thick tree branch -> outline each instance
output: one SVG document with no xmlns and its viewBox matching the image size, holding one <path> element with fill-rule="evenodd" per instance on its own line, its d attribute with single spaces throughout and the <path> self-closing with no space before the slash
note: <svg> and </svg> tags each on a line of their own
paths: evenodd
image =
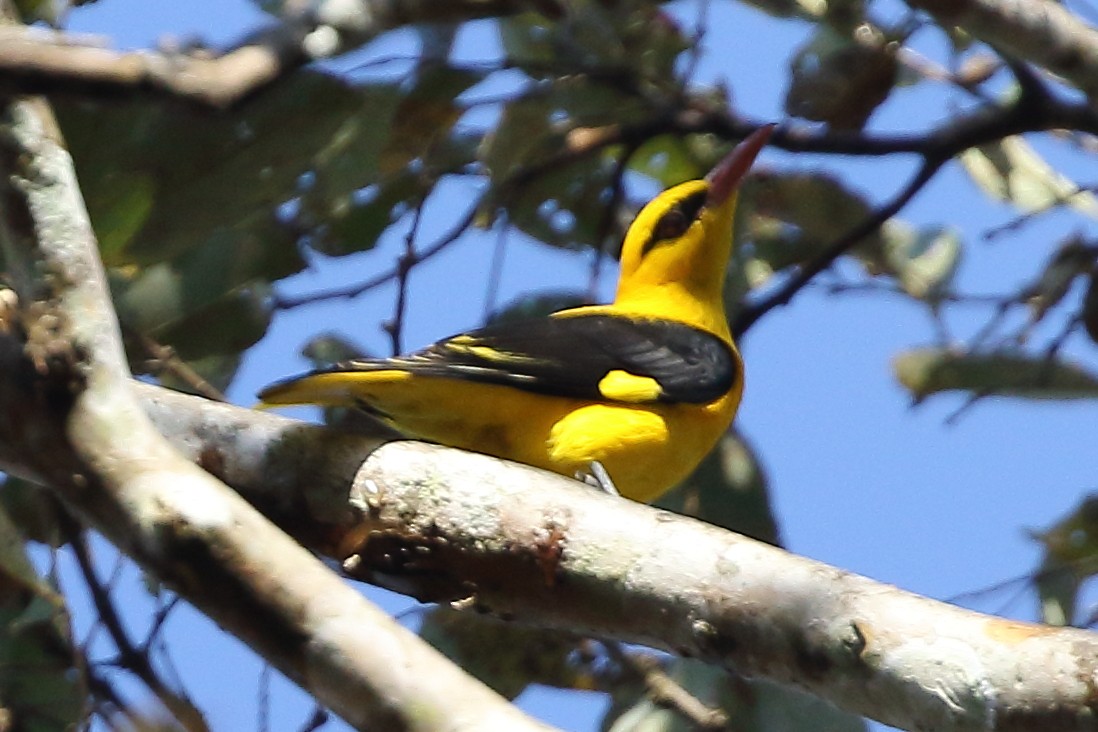
<svg viewBox="0 0 1098 732">
<path fill-rule="evenodd" d="M 376 441 L 142 385 L 139 390 L 156 425 L 191 458 L 209 467 L 309 546 L 340 560 L 348 574 L 430 601 L 448 601 L 532 623 L 647 645 L 721 664 L 738 672 L 795 684 L 846 709 L 907 729 L 1092 730 L 1098 674 L 1098 634 L 998 619 L 907 593 L 684 517 L 601 494 L 574 481 L 491 458 L 413 442 L 393 442 L 376 449 Z"/>
<path fill-rule="evenodd" d="M 1098 106 L 1098 31 L 1084 23 L 1064 6 L 1051 0 L 906 0 L 911 7 L 929 12 L 944 26 L 957 26 L 974 37 L 1017 58 L 1031 62 L 1067 80 L 1086 94 Z"/>
<path fill-rule="evenodd" d="M 228 108 L 309 62 L 349 51 L 387 30 L 411 24 L 463 21 L 528 11 L 529 4 L 510 0 L 324 0 L 314 3 L 302 3 L 302 8 L 251 35 L 226 53 L 141 51 L 122 52 L 88 44 L 85 40 L 59 33 L 19 27 L 0 28 L 0 87 L 25 93 L 65 91 L 89 94 L 157 93 L 215 109 Z M 547 10 L 555 7 L 551 0 L 541 3 Z"/>
<path fill-rule="evenodd" d="M 34 92 L 67 91 L 88 94 L 161 93 L 213 108 L 225 108 L 310 60 L 302 48 L 303 34 L 288 25 L 274 28 L 260 39 L 216 57 L 191 53 L 125 52 L 74 43 L 62 34 L 21 27 L 0 28 L 0 80 L 6 88 Z"/>
<path fill-rule="evenodd" d="M 0 469 L 37 476 L 51 486 L 86 521 L 357 728 L 397 730 L 543 729 L 381 612 L 219 482 L 182 458 L 156 433 L 134 397 L 94 240 L 67 151 L 62 147 L 48 106 L 40 99 L 3 100 L 0 115 L 0 246 L 21 302 L 18 311 L 6 310 L 0 335 Z"/>
</svg>

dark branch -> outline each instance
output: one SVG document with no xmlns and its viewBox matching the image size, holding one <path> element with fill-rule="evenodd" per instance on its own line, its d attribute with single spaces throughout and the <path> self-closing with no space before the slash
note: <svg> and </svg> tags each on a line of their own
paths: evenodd
<svg viewBox="0 0 1098 732">
<path fill-rule="evenodd" d="M 783 285 L 760 301 L 741 310 L 732 326 L 735 337 L 741 337 L 758 319 L 777 306 L 788 304 L 797 293 L 817 275 L 829 267 L 839 257 L 848 251 L 865 237 L 878 229 L 881 225 L 898 212 L 921 190 L 949 158 L 934 157 L 926 159 L 910 182 L 888 203 L 878 208 L 867 218 L 830 244 L 814 259 L 801 266 Z"/>
<path fill-rule="evenodd" d="M 153 667 L 146 653 L 132 641 L 122 622 L 108 591 L 99 580 L 93 567 L 85 535 L 72 520 L 62 522 L 62 528 L 71 547 L 98 614 L 100 621 L 107 630 L 118 652 L 118 664 L 132 673 L 149 689 L 187 732 L 208 732 L 209 728 L 200 712 L 190 701 L 167 687 Z"/>
</svg>

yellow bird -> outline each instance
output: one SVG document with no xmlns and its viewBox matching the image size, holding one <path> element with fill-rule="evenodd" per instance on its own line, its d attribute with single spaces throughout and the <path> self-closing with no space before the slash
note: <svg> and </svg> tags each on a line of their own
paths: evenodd
<svg viewBox="0 0 1098 732">
<path fill-rule="evenodd" d="M 743 387 L 742 361 L 730 333 L 721 292 L 732 247 L 732 226 L 739 184 L 774 129 L 770 124 L 753 132 L 704 178 L 669 188 L 644 207 L 628 230 L 622 247 L 619 284 L 613 303 L 567 309 L 542 318 L 493 325 L 448 338 L 414 354 L 397 358 L 353 360 L 269 386 L 259 394 L 265 405 L 313 404 L 362 407 L 408 436 L 517 461 L 570 476 L 589 475 L 601 465 L 624 497 L 650 502 L 687 476 L 728 428 L 739 405 Z"/>
</svg>

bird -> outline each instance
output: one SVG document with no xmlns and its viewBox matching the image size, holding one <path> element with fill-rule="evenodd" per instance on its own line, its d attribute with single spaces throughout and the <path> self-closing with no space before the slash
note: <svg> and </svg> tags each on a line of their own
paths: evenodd
<svg viewBox="0 0 1098 732">
<path fill-rule="evenodd" d="M 664 191 L 643 207 L 627 230 L 621 248 L 618 286 L 612 303 L 563 309 L 540 318 L 501 322 L 444 339 L 408 356 L 351 360 L 269 385 L 258 394 L 264 407 L 299 404 L 358 407 L 381 419 L 405 436 L 499 457 L 574 477 L 608 479 L 623 497 L 649 503 L 686 478 L 729 428 L 740 403 L 744 384 L 742 359 L 732 338 L 723 302 L 723 285 L 732 250 L 733 222 L 740 184 L 775 127 L 766 124 L 748 135 L 702 179 L 683 182 Z"/>
</svg>

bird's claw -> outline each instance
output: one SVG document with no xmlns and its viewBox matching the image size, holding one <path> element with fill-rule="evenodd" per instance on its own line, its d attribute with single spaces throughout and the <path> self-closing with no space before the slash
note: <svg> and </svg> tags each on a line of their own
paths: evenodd
<svg viewBox="0 0 1098 732">
<path fill-rule="evenodd" d="M 587 471 L 577 471 L 576 478 L 582 482 L 607 494 L 615 496 L 621 496 L 604 465 L 598 461 L 592 461 L 589 466 Z"/>
</svg>

